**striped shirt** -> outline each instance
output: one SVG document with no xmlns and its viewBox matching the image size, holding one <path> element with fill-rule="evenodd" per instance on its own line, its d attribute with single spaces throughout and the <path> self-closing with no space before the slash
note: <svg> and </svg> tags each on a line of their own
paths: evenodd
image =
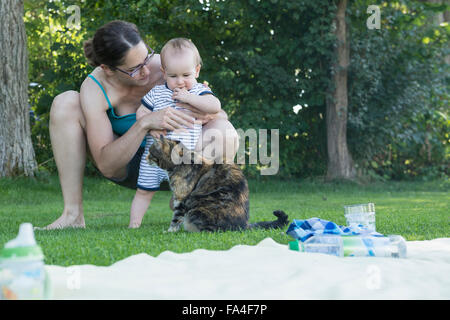
<svg viewBox="0 0 450 320">
<path fill-rule="evenodd" d="M 172 98 L 173 92 L 166 84 L 156 86 L 141 99 L 143 105 L 152 111 L 157 111 L 169 107 L 173 107 L 179 110 L 187 110 L 177 106 Z M 190 128 L 184 127 L 188 132 L 178 132 L 176 133 L 169 131 L 165 138 L 181 141 L 186 148 L 193 151 L 201 132 L 202 127 L 201 124 L 194 124 L 194 128 L 188 129 Z M 202 84 L 196 83 L 188 92 L 197 95 L 214 94 Z M 153 141 L 150 135 L 150 142 L 148 137 L 146 143 L 146 144 L 154 142 Z"/>
<path fill-rule="evenodd" d="M 160 183 L 164 180 L 169 180 L 167 172 L 155 165 L 150 165 L 146 160 L 150 147 L 154 142 L 153 138 L 150 134 L 146 134 L 146 141 L 145 150 L 141 158 L 138 181 L 137 185 L 140 189 L 152 191 L 159 190 Z M 173 107 L 179 110 L 185 110 L 184 108 L 176 106 L 174 100 L 172 99 L 173 91 L 167 87 L 167 84 L 156 86 L 148 93 L 143 97 L 141 101 L 143 105 L 152 111 L 157 111 L 169 107 Z M 177 132 L 169 131 L 165 137 L 174 140 L 181 141 L 186 148 L 190 150 L 194 150 L 202 129 L 201 124 L 194 124 L 194 128 L 189 128 L 185 127 L 186 132 Z M 202 84 L 197 83 L 188 92 L 198 95 L 209 94 L 214 94 Z"/>
</svg>

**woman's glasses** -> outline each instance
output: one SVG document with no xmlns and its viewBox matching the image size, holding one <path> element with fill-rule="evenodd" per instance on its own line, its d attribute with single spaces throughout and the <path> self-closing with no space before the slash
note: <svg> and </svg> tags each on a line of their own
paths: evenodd
<svg viewBox="0 0 450 320">
<path fill-rule="evenodd" d="M 149 63 L 150 59 L 152 58 L 154 54 L 154 50 L 151 48 L 147 46 L 147 47 L 150 52 L 145 59 L 144 62 L 136 67 L 130 72 L 122 70 L 121 69 L 116 67 L 112 67 L 113 70 L 117 70 L 128 75 L 133 78 L 137 75 L 142 68 Z"/>
</svg>

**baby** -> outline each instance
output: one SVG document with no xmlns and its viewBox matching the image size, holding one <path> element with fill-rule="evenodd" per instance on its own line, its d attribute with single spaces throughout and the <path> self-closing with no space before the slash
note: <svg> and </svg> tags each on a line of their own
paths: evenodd
<svg viewBox="0 0 450 320">
<path fill-rule="evenodd" d="M 174 38 L 165 44 L 160 53 L 162 70 L 166 83 L 155 87 L 143 97 L 141 105 L 136 113 L 137 120 L 148 112 L 157 111 L 170 106 L 180 109 L 185 109 L 176 105 L 177 102 L 188 104 L 201 113 L 214 114 L 221 110 L 221 103 L 208 88 L 201 84 L 197 83 L 202 61 L 196 46 L 189 40 L 184 38 Z M 141 159 L 137 189 L 131 208 L 129 228 L 138 228 L 141 224 L 143 217 L 149 206 L 152 198 L 163 180 L 168 180 L 167 172 L 155 165 L 150 165 L 146 159 L 149 149 L 153 142 L 153 135 L 158 137 L 163 132 L 158 130 L 152 130 L 147 134 L 145 149 Z M 172 131 L 167 133 L 166 138 L 181 141 L 187 149 L 194 150 L 203 126 L 196 121 L 193 128 L 186 128 L 182 131 Z"/>
</svg>

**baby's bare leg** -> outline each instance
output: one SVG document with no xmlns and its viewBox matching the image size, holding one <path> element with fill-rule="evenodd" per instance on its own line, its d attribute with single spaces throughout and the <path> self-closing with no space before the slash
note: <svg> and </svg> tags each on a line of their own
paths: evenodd
<svg viewBox="0 0 450 320">
<path fill-rule="evenodd" d="M 149 206 L 153 196 L 157 191 L 148 191 L 140 189 L 137 189 L 136 193 L 133 200 L 131 207 L 129 228 L 139 228 L 142 222 L 142 220 Z"/>
<path fill-rule="evenodd" d="M 219 118 L 210 121 L 202 127 L 202 133 L 198 141 L 195 149 L 197 152 L 202 151 L 204 157 L 212 159 L 217 163 L 222 163 L 225 161 L 228 163 L 232 163 L 239 147 L 239 137 L 233 125 L 226 119 Z"/>
</svg>

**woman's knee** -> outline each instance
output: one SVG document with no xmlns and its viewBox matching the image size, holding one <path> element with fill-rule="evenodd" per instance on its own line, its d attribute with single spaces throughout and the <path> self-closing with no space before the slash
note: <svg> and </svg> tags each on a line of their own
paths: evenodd
<svg viewBox="0 0 450 320">
<path fill-rule="evenodd" d="M 50 121 L 54 123 L 69 120 L 74 120 L 78 118 L 80 122 L 84 123 L 84 118 L 81 111 L 81 105 L 79 96 L 79 92 L 71 90 L 62 93 L 56 96 L 53 101 L 50 111 Z"/>
</svg>

